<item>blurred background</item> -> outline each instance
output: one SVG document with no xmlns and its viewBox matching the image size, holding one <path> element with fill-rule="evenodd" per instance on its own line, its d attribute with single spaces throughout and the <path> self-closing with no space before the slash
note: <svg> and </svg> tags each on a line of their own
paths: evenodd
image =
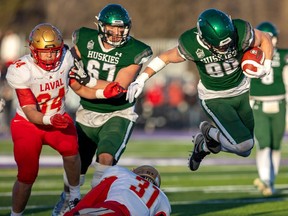
<svg viewBox="0 0 288 216">
<path fill-rule="evenodd" d="M 198 15 L 204 10 L 210 8 L 216 8 L 222 10 L 234 18 L 239 18 L 249 21 L 254 27 L 263 21 L 270 21 L 278 27 L 280 34 L 278 45 L 282 47 L 288 47 L 288 40 L 287 15 L 288 1 L 282 0 L 273 1 L 263 0 L 168 0 L 127 0 L 123 1 L 117 0 L 113 1 L 105 0 L 51 0 L 47 1 L 41 0 L 0 0 L 0 69 L 1 73 L 0 86 L 0 96 L 6 100 L 6 108 L 0 115 L 0 135 L 9 135 L 9 123 L 15 112 L 15 95 L 4 78 L 9 64 L 20 56 L 29 52 L 26 41 L 31 30 L 38 24 L 42 22 L 49 22 L 61 30 L 67 44 L 71 46 L 71 38 L 72 32 L 82 26 L 95 28 L 95 17 L 106 4 L 113 3 L 122 4 L 128 11 L 132 20 L 132 28 L 131 35 L 149 44 L 152 48 L 155 56 L 161 52 L 177 45 L 177 40 L 181 33 L 196 25 Z M 136 107 L 139 115 L 137 129 L 151 134 L 156 130 L 174 130 L 189 131 L 197 127 L 202 120 L 206 118 L 200 107 L 197 92 L 198 74 L 192 61 L 178 64 L 170 65 L 147 82 L 145 90 Z M 67 103 L 70 113 L 74 113 L 78 106 L 79 98 L 70 90 Z"/>
</svg>

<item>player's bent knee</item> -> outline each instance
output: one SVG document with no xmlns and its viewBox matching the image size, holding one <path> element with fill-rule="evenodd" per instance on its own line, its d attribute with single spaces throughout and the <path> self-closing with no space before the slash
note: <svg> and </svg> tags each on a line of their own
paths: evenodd
<svg viewBox="0 0 288 216">
<path fill-rule="evenodd" d="M 24 175 L 24 176 L 19 174 L 17 178 L 18 181 L 22 183 L 32 185 L 35 181 L 37 177 L 37 175 Z"/>
<path fill-rule="evenodd" d="M 254 143 L 253 139 L 248 139 L 250 140 L 247 140 L 241 143 L 238 143 L 236 146 L 237 155 L 245 157 L 248 157 L 251 153 L 251 151 L 254 145 Z"/>
</svg>

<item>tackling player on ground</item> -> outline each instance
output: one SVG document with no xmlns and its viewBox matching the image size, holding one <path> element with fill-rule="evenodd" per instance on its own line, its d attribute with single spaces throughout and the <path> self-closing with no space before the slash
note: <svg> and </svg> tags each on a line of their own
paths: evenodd
<svg viewBox="0 0 288 216">
<path fill-rule="evenodd" d="M 144 87 L 145 81 L 154 74 L 164 68 L 167 64 L 181 62 L 188 60 L 195 62 L 199 72 L 200 78 L 198 86 L 198 92 L 202 107 L 211 120 L 214 122 L 215 126 L 205 121 L 200 124 L 201 133 L 196 134 L 194 138 L 195 147 L 192 154 L 189 158 L 189 166 L 192 171 L 197 170 L 203 158 L 210 153 L 216 154 L 222 151 L 233 153 L 245 157 L 249 156 L 254 145 L 254 123 L 252 110 L 249 104 L 249 94 L 250 80 L 244 74 L 241 68 L 241 59 L 245 51 L 251 47 L 260 46 L 264 52 L 266 57 L 264 65 L 259 65 L 256 73 L 249 75 L 257 78 L 262 77 L 269 73 L 271 69 L 271 61 L 273 50 L 271 39 L 268 34 L 252 28 L 249 22 L 239 19 L 232 19 L 223 12 L 216 9 L 207 9 L 198 16 L 197 27 L 188 30 L 180 36 L 178 46 L 161 54 L 152 60 L 144 70 L 128 88 L 127 99 L 131 102 L 140 95 Z"/>
<path fill-rule="evenodd" d="M 261 22 L 256 28 L 262 31 L 267 32 L 271 35 L 274 48 L 271 73 L 262 79 L 255 79 L 251 80 L 250 97 L 250 101 L 253 111 L 255 123 L 255 128 L 254 130 L 257 149 L 256 156 L 256 161 L 259 178 L 254 179 L 254 184 L 264 196 L 271 196 L 274 192 L 274 187 L 275 179 L 279 171 L 281 155 L 280 149 L 282 140 L 285 132 L 286 118 L 286 89 L 284 81 L 285 80 L 287 86 L 288 78 L 288 49 L 283 49 L 277 48 L 278 30 L 271 22 Z"/>
<path fill-rule="evenodd" d="M 73 35 L 73 40 L 74 46 L 71 50 L 75 58 L 84 63 L 82 69 L 92 78 L 96 78 L 97 82 L 95 88 L 101 88 L 104 83 L 117 82 L 122 88 L 126 89 L 139 73 L 143 65 L 152 55 L 152 51 L 150 47 L 142 42 L 130 36 L 131 24 L 131 20 L 127 11 L 121 5 L 115 4 L 109 4 L 102 9 L 97 17 L 98 30 L 83 27 L 75 31 Z M 104 170 L 116 164 L 125 150 L 127 144 L 138 116 L 134 110 L 135 101 L 130 103 L 125 99 L 126 95 L 119 94 L 117 98 L 89 100 L 82 97 L 80 103 L 81 105 L 76 114 L 76 123 L 81 161 L 81 172 L 80 183 L 84 185 L 84 179 L 88 168 L 91 164 L 96 151 L 95 170 L 92 181 L 92 187 L 96 186 L 99 182 Z M 67 199 L 69 199 L 69 192 L 66 186 L 59 202 L 54 208 L 53 215 L 61 215 Z M 76 78 L 84 86 L 92 82 L 84 76 Z M 97 96 L 101 97 L 101 91 Z M 67 182 L 64 177 L 64 181 L 67 186 Z"/>
<path fill-rule="evenodd" d="M 100 180 L 101 182 L 84 196 L 77 206 L 71 211 L 65 214 L 65 216 L 82 215 L 122 216 L 169 216 L 171 212 L 171 207 L 168 198 L 160 188 L 161 180 L 160 173 L 153 167 L 148 165 L 144 165 L 134 169 L 131 171 L 123 167 L 115 166 L 106 169 Z"/>
</svg>

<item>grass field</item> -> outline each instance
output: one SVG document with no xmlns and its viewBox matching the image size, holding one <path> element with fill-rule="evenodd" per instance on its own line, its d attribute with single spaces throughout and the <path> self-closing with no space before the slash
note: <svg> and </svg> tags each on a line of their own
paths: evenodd
<svg viewBox="0 0 288 216">
<path fill-rule="evenodd" d="M 282 153 L 283 163 L 276 181 L 276 187 L 277 193 L 271 197 L 264 197 L 253 187 L 252 182 L 257 176 L 257 172 L 255 162 L 255 148 L 249 158 L 243 158 L 226 153 L 221 152 L 220 154 L 207 156 L 198 171 L 192 173 L 187 166 L 187 157 L 192 148 L 192 144 L 186 137 L 174 139 L 169 138 L 163 139 L 150 137 L 149 139 L 142 139 L 132 138 L 125 153 L 121 158 L 123 162 L 132 161 L 131 164 L 125 164 L 125 166 L 138 165 L 139 161 L 150 164 L 155 165 L 161 174 L 162 180 L 162 188 L 166 193 L 171 203 L 172 209 L 172 216 L 253 216 L 263 215 L 280 216 L 288 214 L 288 168 L 287 164 L 288 154 L 288 143 L 284 142 Z M 24 215 L 35 215 L 40 216 L 51 215 L 51 211 L 54 205 L 57 201 L 62 189 L 62 173 L 63 169 L 59 166 L 49 167 L 42 165 L 26 210 Z M 9 215 L 11 203 L 11 191 L 16 175 L 16 169 L 14 166 L 10 167 L 4 167 L 1 163 L 1 157 L 9 155 L 12 155 L 12 144 L 10 140 L 0 140 L 0 215 Z M 93 168 L 91 167 L 88 173 L 86 183 L 81 189 L 83 196 L 90 188 L 90 181 L 92 177 Z M 42 155 L 57 156 L 55 152 L 46 146 L 43 150 Z"/>
</svg>

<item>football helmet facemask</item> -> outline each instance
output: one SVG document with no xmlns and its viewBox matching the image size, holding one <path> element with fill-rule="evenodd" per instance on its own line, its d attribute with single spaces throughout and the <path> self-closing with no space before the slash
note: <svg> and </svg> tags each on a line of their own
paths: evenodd
<svg viewBox="0 0 288 216">
<path fill-rule="evenodd" d="M 62 51 L 64 46 L 63 38 L 61 33 L 57 28 L 52 25 L 48 23 L 44 23 L 37 25 L 30 33 L 28 41 L 30 50 L 33 57 L 37 65 L 41 67 L 43 69 L 47 71 L 53 70 L 54 69 L 60 64 L 60 60 L 62 55 Z M 44 60 L 39 57 L 40 52 L 51 52 L 56 53 L 56 57 L 52 60 Z"/>
<path fill-rule="evenodd" d="M 142 165 L 144 166 L 140 166 L 132 170 L 134 173 L 140 176 L 160 188 L 161 182 L 161 178 L 159 172 L 153 167 L 149 165 Z"/>
<path fill-rule="evenodd" d="M 276 46 L 278 38 L 279 32 L 275 25 L 270 22 L 264 22 L 260 23 L 257 27 L 256 25 L 256 29 L 257 29 L 264 32 L 268 32 L 272 38 L 273 47 L 274 46 Z"/>
<path fill-rule="evenodd" d="M 126 43 L 127 42 L 129 38 L 129 34 L 131 27 L 131 20 L 127 11 L 127 10 L 120 5 L 118 4 L 109 4 L 101 10 L 99 14 L 96 18 L 98 21 L 98 28 L 99 34 L 103 42 L 105 42 L 109 44 L 114 47 L 119 47 Z M 112 34 L 112 32 L 108 30 L 107 29 L 107 25 L 114 27 L 120 27 L 119 34 L 117 31 L 117 35 Z M 112 39 L 110 38 L 115 38 L 116 36 L 116 39 Z"/>
<path fill-rule="evenodd" d="M 235 50 L 236 42 L 236 35 L 234 26 L 230 17 L 224 13 L 216 9 L 208 9 L 201 13 L 198 18 L 197 24 L 198 34 L 200 38 L 207 47 L 215 54 L 226 54 Z"/>
</svg>

